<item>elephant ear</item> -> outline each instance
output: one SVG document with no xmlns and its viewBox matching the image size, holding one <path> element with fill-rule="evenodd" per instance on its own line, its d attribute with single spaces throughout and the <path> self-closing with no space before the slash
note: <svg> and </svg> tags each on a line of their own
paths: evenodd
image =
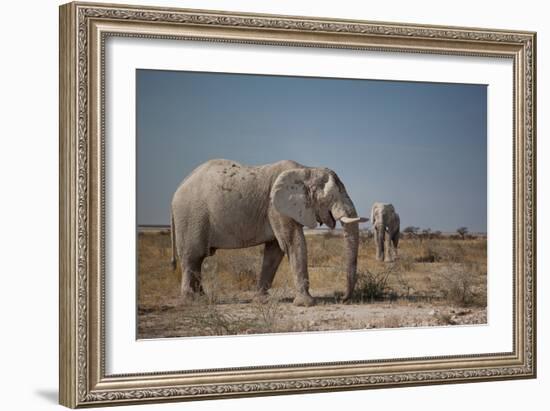
<svg viewBox="0 0 550 411">
<path fill-rule="evenodd" d="M 304 169 L 292 169 L 284 172 L 279 175 L 276 180 L 271 191 L 271 201 L 273 206 L 277 211 L 286 216 L 291 218 L 300 224 L 309 228 L 315 228 L 317 225 L 316 217 L 312 201 L 305 184 L 306 172 L 308 171 Z"/>
</svg>

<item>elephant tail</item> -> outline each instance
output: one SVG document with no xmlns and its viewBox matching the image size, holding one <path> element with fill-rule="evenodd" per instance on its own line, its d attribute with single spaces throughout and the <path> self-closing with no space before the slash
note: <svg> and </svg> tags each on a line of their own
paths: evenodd
<svg viewBox="0 0 550 411">
<path fill-rule="evenodd" d="M 176 253 L 175 230 L 173 213 L 171 209 L 170 215 L 171 223 L 171 242 L 172 254 L 171 265 L 173 270 L 175 270 L 177 265 L 176 254 Z"/>
</svg>

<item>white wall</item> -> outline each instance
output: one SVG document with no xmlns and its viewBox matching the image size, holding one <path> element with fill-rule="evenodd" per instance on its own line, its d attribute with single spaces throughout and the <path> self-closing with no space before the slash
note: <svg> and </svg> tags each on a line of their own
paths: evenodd
<svg viewBox="0 0 550 411">
<path fill-rule="evenodd" d="M 0 350 L 1 408 L 35 410 L 61 408 L 57 404 L 57 252 L 57 162 L 57 71 L 58 1 L 7 2 L 2 5 L 0 83 L 0 172 L 2 189 L 0 218 L 1 282 Z M 377 409 L 467 410 L 474 409 L 542 409 L 550 388 L 548 334 L 549 305 L 542 297 L 550 288 L 547 275 L 550 259 L 544 252 L 550 245 L 544 236 L 549 229 L 550 190 L 542 184 L 550 175 L 548 135 L 550 131 L 546 114 L 550 111 L 548 79 L 544 74 L 550 72 L 550 30 L 543 2 L 525 0 L 521 2 L 497 1 L 486 2 L 465 0 L 460 2 L 416 1 L 357 2 L 350 0 L 328 1 L 255 1 L 235 0 L 143 1 L 131 0 L 135 3 L 183 7 L 361 19 L 402 22 L 533 30 L 538 32 L 538 156 L 539 162 L 538 187 L 539 263 L 538 267 L 539 313 L 539 378 L 535 380 L 441 386 L 213 401 L 182 404 L 145 405 L 129 409 L 238 410 L 296 408 L 336 409 L 343 406 Z"/>
</svg>

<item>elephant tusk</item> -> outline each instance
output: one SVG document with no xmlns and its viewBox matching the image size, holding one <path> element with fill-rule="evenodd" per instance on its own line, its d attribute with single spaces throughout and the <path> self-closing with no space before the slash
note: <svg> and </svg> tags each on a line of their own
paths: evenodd
<svg viewBox="0 0 550 411">
<path fill-rule="evenodd" d="M 357 223 L 366 222 L 370 220 L 368 218 L 360 217 L 351 218 L 349 217 L 341 217 L 340 220 L 343 224 Z"/>
</svg>

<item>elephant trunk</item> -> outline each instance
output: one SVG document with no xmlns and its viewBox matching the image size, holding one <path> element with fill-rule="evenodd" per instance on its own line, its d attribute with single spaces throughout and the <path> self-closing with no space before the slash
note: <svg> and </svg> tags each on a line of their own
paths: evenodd
<svg viewBox="0 0 550 411">
<path fill-rule="evenodd" d="M 344 224 L 344 237 L 346 245 L 345 250 L 345 261 L 347 277 L 346 292 L 344 296 L 344 302 L 345 302 L 351 299 L 357 278 L 357 263 L 359 239 L 359 230 L 358 223 Z"/>
<path fill-rule="evenodd" d="M 335 219 L 341 221 L 344 229 L 345 253 L 345 262 L 347 278 L 346 289 L 344 297 L 344 303 L 351 299 L 357 278 L 357 264 L 359 240 L 359 221 L 364 221 L 367 219 L 360 219 L 358 220 L 356 211 L 351 199 L 347 198 L 343 203 L 335 205 L 331 211 Z M 351 220 L 354 222 L 345 222 Z"/>
</svg>

